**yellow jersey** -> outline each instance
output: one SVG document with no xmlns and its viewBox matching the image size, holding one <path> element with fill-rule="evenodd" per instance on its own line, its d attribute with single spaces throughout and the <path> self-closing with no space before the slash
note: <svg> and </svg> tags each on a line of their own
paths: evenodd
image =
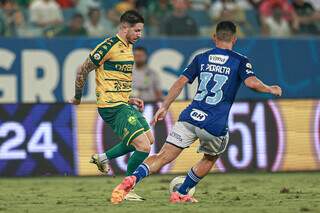
<svg viewBox="0 0 320 213">
<path fill-rule="evenodd" d="M 89 56 L 93 63 L 99 67 L 95 70 L 96 76 L 96 91 L 97 105 L 102 108 L 109 107 L 113 107 L 121 104 L 128 103 L 129 99 L 132 89 L 132 72 L 134 61 L 133 53 L 132 48 L 132 44 L 128 44 L 120 37 L 117 34 L 115 37 L 111 37 L 106 39 L 102 42 L 91 52 Z"/>
</svg>

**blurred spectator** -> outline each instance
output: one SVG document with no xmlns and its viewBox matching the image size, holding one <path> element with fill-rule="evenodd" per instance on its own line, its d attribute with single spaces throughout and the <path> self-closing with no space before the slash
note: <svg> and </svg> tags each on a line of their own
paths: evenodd
<svg viewBox="0 0 320 213">
<path fill-rule="evenodd" d="M 133 92 L 134 96 L 140 98 L 145 101 L 147 102 L 151 102 L 160 101 L 162 98 L 162 94 L 160 82 L 160 78 L 158 77 L 157 73 L 148 67 L 147 62 L 147 52 L 145 48 L 141 47 L 136 47 L 134 50 L 134 57 L 135 63 L 133 71 Z"/>
<path fill-rule="evenodd" d="M 16 1 L 10 0 L 2 0 L 1 2 L 2 16 L 0 21 L 0 25 L 2 25 L 1 34 L 8 37 L 13 36 L 18 36 L 23 33 L 19 33 L 25 26 L 25 20 L 23 14 L 19 9 L 19 8 L 15 2 Z"/>
<path fill-rule="evenodd" d="M 162 18 L 168 13 L 172 12 L 172 4 L 170 4 L 169 0 L 150 0 L 149 4 L 147 9 L 150 14 L 154 16 L 153 17 L 161 19 Z M 157 20 L 158 22 L 160 21 L 158 20 Z"/>
<path fill-rule="evenodd" d="M 17 4 L 18 5 L 23 8 L 28 8 L 30 4 L 32 1 L 33 0 L 15 0 L 15 1 Z"/>
<path fill-rule="evenodd" d="M 199 34 L 199 30 L 195 20 L 187 14 L 188 7 L 188 3 L 187 0 L 172 0 L 173 7 L 173 11 L 169 14 L 161 25 L 161 26 L 160 30 L 162 34 L 170 36 L 195 36 Z"/>
<path fill-rule="evenodd" d="M 62 9 L 66 9 L 75 8 L 75 7 L 77 4 L 79 0 L 56 0 L 56 1 L 60 6 Z"/>
<path fill-rule="evenodd" d="M 305 1 L 309 3 L 316 9 L 314 10 L 320 11 L 320 0 L 307 0 Z"/>
<path fill-rule="evenodd" d="M 126 11 L 136 9 L 135 0 L 121 0 L 120 2 L 114 5 L 114 7 L 107 12 L 107 16 L 110 21 L 116 26 L 119 24 L 120 16 Z"/>
<path fill-rule="evenodd" d="M 252 3 L 249 1 L 251 0 L 236 0 L 238 7 L 245 10 L 249 10 L 253 9 L 254 4 L 253 6 Z M 259 1 L 261 0 L 257 0 L 255 1 Z"/>
<path fill-rule="evenodd" d="M 31 3 L 30 8 L 30 21 L 36 25 L 42 28 L 50 27 L 58 25 L 62 23 L 63 21 L 63 17 L 62 12 L 59 5 L 53 0 L 36 0 Z"/>
<path fill-rule="evenodd" d="M 99 1 L 101 0 L 76 0 L 78 1 L 76 6 L 76 10 L 82 14 L 83 16 L 87 16 L 89 12 L 90 8 L 100 8 L 101 6 L 101 1 L 103 0 Z M 108 0 L 107 2 L 109 2 Z"/>
<path fill-rule="evenodd" d="M 243 9 L 239 6 L 237 1 L 233 0 L 216 0 L 212 5 L 210 9 L 210 14 L 213 19 L 216 23 L 225 20 L 229 20 L 235 23 L 239 26 L 238 29 L 237 35 L 238 37 L 242 37 L 246 34 L 251 34 L 252 28 L 248 22 L 246 20 L 246 15 L 244 9 Z"/>
<path fill-rule="evenodd" d="M 140 12 L 142 12 L 142 10 L 146 10 L 151 2 L 156 0 L 135 0 L 135 5 L 136 9 Z"/>
<path fill-rule="evenodd" d="M 206 11 L 210 8 L 211 2 L 211 0 L 190 0 L 189 3 L 190 1 L 190 6 L 192 10 L 205 11 Z"/>
<path fill-rule="evenodd" d="M 117 12 L 121 14 L 122 14 L 126 11 L 130 10 L 135 9 L 135 2 L 136 4 L 135 0 L 122 0 L 117 4 L 115 6 L 116 13 Z"/>
<path fill-rule="evenodd" d="M 251 5 L 254 9 L 258 9 L 263 0 L 248 0 L 247 2 L 251 4 Z"/>
<path fill-rule="evenodd" d="M 299 29 L 299 25 L 298 18 L 293 8 L 289 2 L 287 1 L 289 0 L 264 0 L 260 5 L 259 7 L 260 17 L 263 25 L 264 19 L 273 15 L 273 10 L 276 8 L 280 8 L 281 13 L 283 18 L 290 22 L 291 26 L 294 30 L 298 30 Z"/>
<path fill-rule="evenodd" d="M 294 0 L 292 4 L 298 16 L 300 24 L 299 31 L 297 32 L 304 34 L 315 34 L 319 33 L 317 26 L 315 23 L 320 21 L 320 13 L 315 11 L 315 10 L 311 4 L 302 0 Z"/>
<path fill-rule="evenodd" d="M 1 11 L 1 7 L 0 10 L 0 37 L 5 35 L 5 27 L 4 18 Z"/>
<path fill-rule="evenodd" d="M 147 12 L 146 16 L 148 17 L 146 20 L 146 24 L 148 24 L 149 30 L 150 31 L 149 34 L 150 35 L 158 36 L 159 34 L 161 22 L 162 22 L 167 13 L 171 13 L 172 9 L 172 5 L 169 2 L 169 0 L 151 0 L 148 5 Z"/>
<path fill-rule="evenodd" d="M 91 8 L 89 11 L 88 17 L 88 21 L 85 24 L 85 28 L 87 31 L 89 36 L 94 37 L 101 37 L 107 34 L 106 29 L 102 23 L 101 22 L 101 13 L 100 9 L 96 8 Z"/>
<path fill-rule="evenodd" d="M 84 27 L 84 19 L 82 15 L 78 13 L 76 14 L 74 14 L 70 21 L 69 25 L 65 26 L 57 35 L 58 36 L 87 36 L 87 32 L 85 28 Z"/>
<path fill-rule="evenodd" d="M 269 16 L 265 18 L 262 26 L 262 34 L 265 35 L 275 37 L 287 37 L 291 35 L 291 31 L 289 22 L 283 17 L 281 9 L 277 7 L 278 8 L 274 8 L 272 12 L 272 16 Z"/>
</svg>

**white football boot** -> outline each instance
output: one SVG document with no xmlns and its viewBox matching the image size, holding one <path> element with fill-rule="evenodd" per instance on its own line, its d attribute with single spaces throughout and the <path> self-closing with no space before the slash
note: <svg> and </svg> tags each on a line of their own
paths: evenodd
<svg viewBox="0 0 320 213">
<path fill-rule="evenodd" d="M 138 195 L 134 192 L 134 189 L 133 189 L 125 196 L 124 200 L 131 201 L 145 201 L 145 199 Z"/>
<path fill-rule="evenodd" d="M 108 173 L 110 169 L 109 164 L 109 160 L 105 157 L 100 157 L 102 156 L 98 154 L 94 154 L 91 156 L 90 163 L 96 164 L 97 167 L 99 171 L 101 171 L 103 173 Z"/>
</svg>

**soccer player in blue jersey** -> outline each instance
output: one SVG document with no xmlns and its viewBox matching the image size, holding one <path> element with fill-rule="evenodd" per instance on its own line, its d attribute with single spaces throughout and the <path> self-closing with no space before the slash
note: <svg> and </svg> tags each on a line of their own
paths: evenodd
<svg viewBox="0 0 320 213">
<path fill-rule="evenodd" d="M 185 109 L 181 113 L 178 121 L 174 126 L 167 138 L 166 142 L 158 154 L 148 157 L 136 170 L 133 175 L 127 177 L 112 191 L 111 202 L 115 204 L 122 202 L 126 194 L 140 181 L 145 177 L 158 171 L 161 167 L 177 158 L 183 149 L 187 148 L 198 139 L 200 140 L 199 152 L 204 154 L 202 159 L 195 165 L 191 169 L 188 173 L 184 182 L 177 191 L 172 193 L 170 197 L 170 202 L 176 203 L 183 202 L 197 202 L 197 200 L 188 194 L 188 190 L 194 187 L 211 169 L 218 158 L 225 150 L 229 140 L 227 123 L 229 112 L 234 100 L 239 87 L 242 82 L 249 88 L 262 93 L 269 93 L 281 97 L 282 91 L 278 85 L 269 86 L 265 84 L 256 77 L 248 58 L 232 50 L 233 45 L 236 43 L 236 28 L 235 24 L 229 21 L 222 21 L 217 26 L 215 35 L 213 37 L 216 47 L 206 52 L 197 55 L 170 89 L 161 107 L 156 113 L 153 119 L 153 124 L 160 120 L 163 120 L 171 104 L 178 96 L 186 84 L 191 83 L 198 77 L 198 89 L 191 104 Z"/>
</svg>

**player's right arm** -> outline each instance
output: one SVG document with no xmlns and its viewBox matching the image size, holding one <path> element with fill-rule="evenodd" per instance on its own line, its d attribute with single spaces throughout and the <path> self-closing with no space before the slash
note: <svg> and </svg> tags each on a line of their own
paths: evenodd
<svg viewBox="0 0 320 213">
<path fill-rule="evenodd" d="M 163 102 L 162 105 L 155 114 L 153 120 L 151 121 L 151 125 L 154 125 L 157 121 L 162 120 L 164 119 L 169 108 L 172 103 L 179 95 L 184 87 L 189 81 L 189 80 L 186 76 L 182 75 L 181 75 L 175 83 L 173 84 Z"/>
<path fill-rule="evenodd" d="M 77 72 L 75 83 L 75 94 L 73 98 L 70 102 L 71 103 L 75 105 L 79 105 L 81 102 L 81 100 L 83 89 L 87 79 L 87 77 L 89 73 L 97 68 L 97 64 L 96 66 L 89 57 L 85 60 L 85 61 L 80 67 Z"/>
<path fill-rule="evenodd" d="M 199 73 L 198 59 L 199 55 L 198 54 L 183 72 L 181 76 L 178 79 L 172 86 L 169 91 L 167 96 L 165 97 L 161 107 L 158 110 L 155 114 L 152 121 L 151 120 L 151 125 L 154 125 L 157 121 L 162 120 L 164 119 L 167 112 L 169 108 L 172 103 L 179 95 L 186 84 L 188 83 L 192 84 L 192 83 L 197 77 Z"/>
<path fill-rule="evenodd" d="M 265 93 L 269 93 L 277 96 L 281 96 L 282 94 L 282 88 L 277 85 L 273 85 L 269 86 L 263 83 L 261 80 L 254 76 L 253 76 L 246 78 L 244 82 L 247 87 L 254 90 L 258 92 Z"/>
<path fill-rule="evenodd" d="M 109 50 L 111 49 L 115 42 L 111 39 L 106 39 L 106 40 L 100 43 L 89 55 L 85 61 L 80 67 L 77 72 L 75 83 L 75 94 L 74 98 L 69 102 L 75 105 L 79 105 L 81 103 L 81 99 L 83 90 L 85 84 L 89 73 L 94 70 L 96 69 L 104 63 L 109 57 Z"/>
</svg>

